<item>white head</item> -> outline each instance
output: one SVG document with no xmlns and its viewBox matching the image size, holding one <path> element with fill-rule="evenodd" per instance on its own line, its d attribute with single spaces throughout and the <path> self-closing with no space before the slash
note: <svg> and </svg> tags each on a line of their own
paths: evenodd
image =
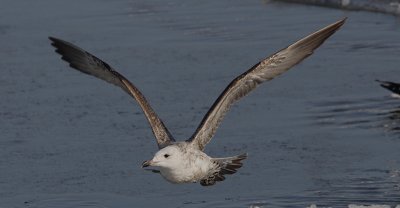
<svg viewBox="0 0 400 208">
<path fill-rule="evenodd" d="M 183 155 L 179 147 L 172 145 L 170 145 L 158 151 L 155 155 L 152 160 L 148 160 L 143 162 L 142 167 L 146 167 L 150 166 L 157 167 L 165 168 L 169 168 L 173 169 L 180 166 L 181 164 Z"/>
</svg>

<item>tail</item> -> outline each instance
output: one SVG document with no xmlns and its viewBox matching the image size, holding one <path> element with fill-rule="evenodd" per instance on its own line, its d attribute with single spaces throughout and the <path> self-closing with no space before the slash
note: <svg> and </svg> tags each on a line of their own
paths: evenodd
<svg viewBox="0 0 400 208">
<path fill-rule="evenodd" d="M 375 80 L 380 83 L 380 87 L 381 85 L 382 87 L 387 89 L 393 92 L 393 93 L 400 94 L 400 84 L 398 83 L 391 82 L 385 81 Z"/>
<path fill-rule="evenodd" d="M 232 174 L 236 173 L 239 168 L 243 165 L 241 161 L 247 158 L 247 153 L 231 157 L 223 158 L 213 158 L 214 162 L 217 166 L 217 167 L 216 171 L 212 173 L 207 177 L 201 180 L 200 184 L 204 186 L 210 186 L 215 184 L 216 183 L 214 182 L 226 180 L 225 179 L 224 175 L 228 174 Z"/>
</svg>

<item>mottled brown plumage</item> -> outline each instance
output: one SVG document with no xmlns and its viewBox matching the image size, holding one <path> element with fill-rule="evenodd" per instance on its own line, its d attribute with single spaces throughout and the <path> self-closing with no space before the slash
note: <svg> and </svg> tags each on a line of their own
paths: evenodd
<svg viewBox="0 0 400 208">
<path fill-rule="evenodd" d="M 315 49 L 319 47 L 322 43 L 339 29 L 344 23 L 346 19 L 341 20 L 328 26 L 316 32 L 315 32 L 287 47 L 259 62 L 247 71 L 236 78 L 229 84 L 218 98 L 204 117 L 196 131 L 189 141 L 196 143 L 199 149 L 203 150 L 205 146 L 211 139 L 214 135 L 220 123 L 232 104 L 240 99 L 256 88 L 259 84 L 272 79 L 285 72 L 295 65 L 299 63 L 307 57 L 311 55 Z"/>
<path fill-rule="evenodd" d="M 259 85 L 264 82 L 270 80 L 283 73 L 309 56 L 328 38 L 344 24 L 345 18 L 302 39 L 259 62 L 247 71 L 236 78 L 229 84 L 218 98 L 204 117 L 199 126 L 191 138 L 185 141 L 180 142 L 176 142 L 168 131 L 164 124 L 151 107 L 142 94 L 132 83 L 123 76 L 117 72 L 106 63 L 82 49 L 70 43 L 56 38 L 50 37 L 53 46 L 57 48 L 56 52 L 62 55 L 62 59 L 68 62 L 72 68 L 76 69 L 84 73 L 91 75 L 120 87 L 137 101 L 145 114 L 148 121 L 156 138 L 159 150 L 152 159 L 143 163 L 143 167 L 152 166 L 160 167 L 159 173 L 167 180 L 173 183 L 179 183 L 200 182 L 201 185 L 208 186 L 215 184 L 216 182 L 225 180 L 225 175 L 234 174 L 242 165 L 242 160 L 247 159 L 247 154 L 223 158 L 212 158 L 203 152 L 206 144 L 210 141 L 227 111 L 229 110 L 230 106 L 253 90 Z"/>
<path fill-rule="evenodd" d="M 84 50 L 68 42 L 52 37 L 48 37 L 52 41 L 52 45 L 57 49 L 56 52 L 62 55 L 62 59 L 69 63 L 69 66 L 82 72 L 96 77 L 110 83 L 120 87 L 137 101 L 145 114 L 148 121 L 156 138 L 158 146 L 160 149 L 175 141 L 161 120 L 151 107 L 143 95 L 130 81 L 116 71 L 110 66 L 95 56 Z"/>
</svg>

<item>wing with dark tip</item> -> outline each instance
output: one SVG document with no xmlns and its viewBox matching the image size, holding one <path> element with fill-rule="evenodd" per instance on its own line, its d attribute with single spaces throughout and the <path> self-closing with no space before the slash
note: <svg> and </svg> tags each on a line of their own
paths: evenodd
<svg viewBox="0 0 400 208">
<path fill-rule="evenodd" d="M 228 85 L 212 106 L 205 116 L 194 134 L 188 141 L 191 142 L 200 149 L 203 150 L 206 144 L 210 141 L 223 118 L 232 104 L 249 93 L 262 83 L 268 81 L 289 70 L 290 68 L 299 63 L 304 59 L 312 54 L 322 43 L 339 29 L 344 23 L 346 18 L 327 26 L 318 31 L 313 33 L 282 50 L 263 60 L 255 65 L 247 71 L 236 78 Z"/>
<path fill-rule="evenodd" d="M 207 176 L 199 181 L 202 186 L 210 186 L 215 184 L 216 182 L 225 180 L 225 176 L 223 175 L 230 175 L 236 173 L 238 169 L 242 167 L 242 160 L 246 159 L 247 157 L 247 153 L 236 156 L 224 158 L 213 158 L 214 164 L 216 165 L 216 169 Z"/>
<path fill-rule="evenodd" d="M 389 90 L 396 94 L 400 95 L 400 83 L 391 82 L 387 81 L 385 81 L 375 80 L 380 83 L 380 86 Z"/>
<path fill-rule="evenodd" d="M 137 101 L 142 109 L 149 123 L 156 138 L 159 149 L 163 147 L 175 140 L 173 138 L 161 120 L 154 111 L 140 91 L 128 80 L 103 61 L 84 50 L 70 43 L 53 37 L 48 37 L 52 42 L 52 46 L 56 47 L 56 52 L 59 53 L 64 61 L 68 62 L 71 67 L 79 71 L 93 76 L 115 85 L 120 87 Z"/>
</svg>

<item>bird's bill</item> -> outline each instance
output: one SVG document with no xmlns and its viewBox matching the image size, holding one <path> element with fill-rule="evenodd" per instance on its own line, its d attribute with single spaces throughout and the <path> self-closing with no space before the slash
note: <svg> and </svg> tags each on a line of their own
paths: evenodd
<svg viewBox="0 0 400 208">
<path fill-rule="evenodd" d="M 142 168 L 143 168 L 147 167 L 152 166 L 153 162 L 152 160 L 146 160 L 148 161 L 144 161 L 142 164 Z"/>
</svg>

